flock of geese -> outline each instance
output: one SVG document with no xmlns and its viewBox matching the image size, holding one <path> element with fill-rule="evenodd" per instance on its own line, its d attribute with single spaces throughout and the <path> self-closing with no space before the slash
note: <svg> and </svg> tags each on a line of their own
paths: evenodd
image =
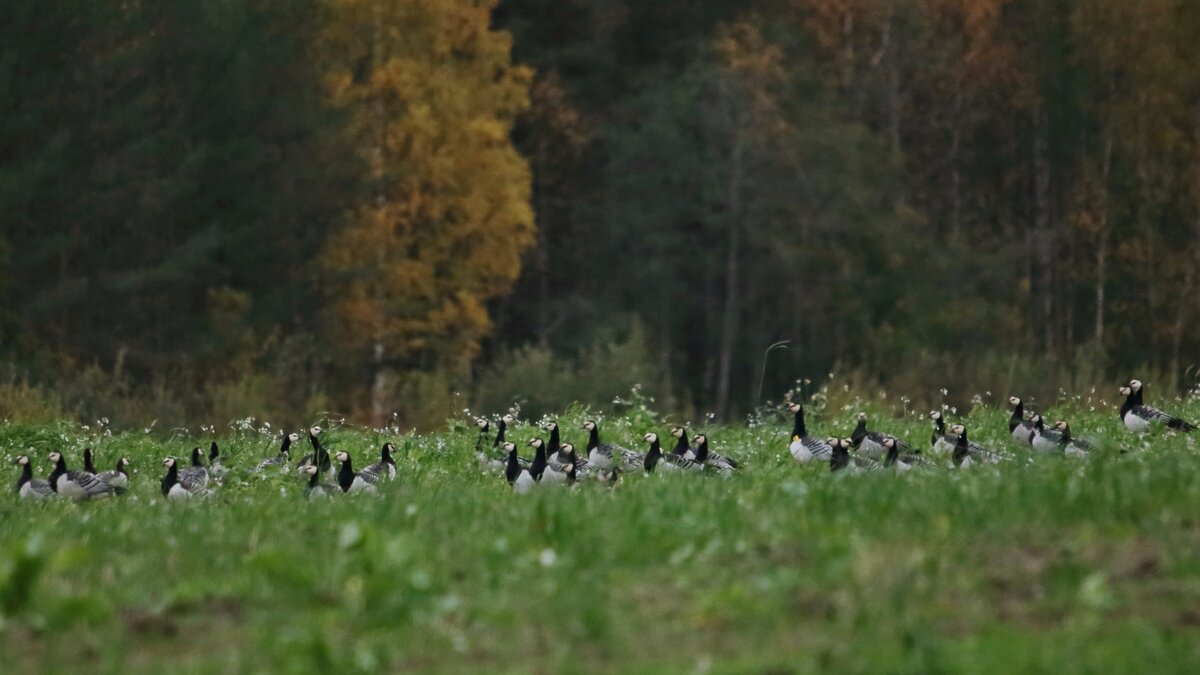
<svg viewBox="0 0 1200 675">
<path fill-rule="evenodd" d="M 502 472 L 515 491 L 525 493 L 539 484 L 571 484 L 589 477 L 609 484 L 618 480 L 621 473 L 646 472 L 712 472 L 728 476 L 739 468 L 739 462 L 711 451 L 707 435 L 699 434 L 689 439 L 685 427 L 672 426 L 669 433 L 676 439 L 673 449 L 664 452 L 657 432 L 647 432 L 642 439 L 649 445 L 645 453 L 601 442 L 597 422 L 588 420 L 581 428 L 589 433 L 585 453 L 579 453 L 573 444 L 561 442 L 559 425 L 551 420 L 543 426 L 550 439 L 534 438 L 527 444 L 535 450 L 532 460 L 521 457 L 516 444 L 506 439 L 508 428 L 515 420 L 511 414 L 501 417 L 490 450 L 485 447 L 491 424 L 484 417 L 476 420 L 479 431 L 475 450 L 481 469 Z M 947 425 L 940 410 L 928 414 L 933 423 L 929 455 L 891 434 L 868 429 L 866 413 L 857 413 L 857 425 L 849 437 L 818 438 L 807 433 L 803 406 L 793 402 L 786 407 L 795 417 L 788 451 L 797 462 L 827 461 L 832 472 L 870 470 L 889 468 L 904 472 L 916 466 L 943 468 L 966 468 L 976 463 L 999 463 L 1007 458 L 970 440 L 965 424 Z M 1074 436 L 1066 419 L 1047 426 L 1040 413 L 1026 416 L 1023 401 L 1015 396 L 1008 399 L 1012 409 L 1008 429 L 1013 438 L 1043 453 L 1085 458 L 1093 447 L 1089 441 Z M 1119 411 L 1120 421 L 1131 431 L 1144 432 L 1159 424 L 1186 433 L 1196 426 L 1143 403 L 1144 384 L 1133 380 L 1119 389 L 1126 398 Z"/>
<path fill-rule="evenodd" d="M 598 422 L 590 419 L 581 427 L 588 435 L 584 452 L 562 441 L 558 423 L 551 420 L 542 426 L 549 438 L 533 437 L 527 444 L 534 449 L 532 460 L 519 456 L 517 444 L 505 437 L 515 418 L 508 413 L 500 418 L 493 438 L 489 420 L 479 417 L 475 451 L 480 470 L 503 475 L 514 491 L 525 494 L 539 485 L 571 485 L 587 479 L 610 485 L 619 481 L 622 474 L 666 472 L 733 474 L 743 465 L 712 450 L 706 433 L 690 437 L 684 426 L 672 426 L 668 432 L 675 440 L 673 449 L 664 450 L 657 432 L 644 433 L 645 453 L 601 441 Z M 948 427 L 941 411 L 930 412 L 933 427 L 929 455 L 891 434 L 868 429 L 866 413 L 857 413 L 857 425 L 849 437 L 818 438 L 807 433 L 803 405 L 791 403 L 786 407 L 795 417 L 788 450 L 798 463 L 828 462 L 831 472 L 891 469 L 904 472 L 915 467 L 965 468 L 977 463 L 999 463 L 1007 458 L 969 439 L 967 427 L 959 422 Z M 284 435 L 278 453 L 257 463 L 252 472 L 293 471 L 304 483 L 308 497 L 375 491 L 377 484 L 396 477 L 395 447 L 384 442 L 377 461 L 356 471 L 347 451 L 330 452 L 320 443 L 321 426 L 308 429 L 310 451 L 292 465 L 291 449 L 300 439 L 298 432 Z M 91 448 L 83 449 L 83 469 L 69 469 L 64 454 L 56 449 L 47 455 L 52 469 L 46 479 L 35 478 L 29 456 L 21 455 L 14 461 L 21 468 L 15 491 L 24 499 L 44 499 L 59 496 L 86 502 L 123 494 L 128 489 L 130 461 L 119 457 L 112 471 L 97 471 Z M 214 440 L 206 457 L 200 447 L 193 448 L 189 466 L 181 466 L 173 456 L 164 459 L 165 474 L 160 483 L 162 495 L 171 502 L 209 496 L 228 471 L 221 461 L 220 449 Z M 1042 453 L 1086 458 L 1093 444 L 1073 435 L 1069 423 L 1061 419 L 1048 427 L 1040 414 L 1027 415 L 1020 397 L 1009 398 L 1013 410 L 1008 422 L 1011 437 Z M 1143 403 L 1144 387 L 1139 380 L 1133 380 L 1119 389 L 1126 398 L 1118 413 L 1125 428 L 1140 433 L 1162 426 L 1181 432 L 1192 432 L 1197 426 Z"/>
<path fill-rule="evenodd" d="M 305 483 L 305 491 L 311 498 L 343 493 L 374 492 L 378 483 L 396 477 L 395 448 L 391 443 L 384 443 L 380 451 L 380 460 L 355 471 L 349 452 L 338 451 L 331 455 L 320 441 L 321 427 L 315 425 L 307 432 L 312 451 L 305 455 L 293 466 L 291 462 L 292 445 L 300 440 L 298 432 L 284 435 L 278 452 L 254 466 L 253 473 L 293 470 Z M 84 469 L 69 469 L 62 451 L 52 451 L 48 458 L 52 469 L 46 479 L 34 478 L 30 458 L 26 455 L 17 456 L 15 463 L 21 467 L 16 489 L 21 498 L 42 499 L 60 496 L 86 502 L 125 494 L 129 483 L 129 460 L 125 456 L 118 459 L 114 471 L 96 471 L 92 449 L 86 447 L 83 452 Z M 181 467 L 175 457 L 164 458 L 165 474 L 160 482 L 162 495 L 171 502 L 209 496 L 228 472 L 221 460 L 220 448 L 214 440 L 210 446 L 207 461 L 200 447 L 192 449 L 190 465 Z M 339 465 L 335 472 L 334 461 Z"/>
</svg>

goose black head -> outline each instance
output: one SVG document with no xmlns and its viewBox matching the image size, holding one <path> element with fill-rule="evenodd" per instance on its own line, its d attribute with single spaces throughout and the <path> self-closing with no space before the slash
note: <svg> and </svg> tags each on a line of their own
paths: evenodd
<svg viewBox="0 0 1200 675">
<path fill-rule="evenodd" d="M 698 434 L 693 437 L 692 442 L 699 446 L 707 443 L 707 438 L 705 434 Z"/>
<path fill-rule="evenodd" d="M 297 432 L 293 432 L 288 435 L 288 439 L 294 443 L 300 441 L 300 436 Z"/>
<path fill-rule="evenodd" d="M 506 424 L 513 424 L 515 421 L 515 417 L 511 414 L 504 414 L 501 419 Z"/>
<path fill-rule="evenodd" d="M 568 454 L 575 451 L 573 444 L 569 443 L 565 443 L 560 446 L 560 454 Z"/>
<path fill-rule="evenodd" d="M 203 454 L 201 448 L 197 446 L 193 448 L 191 455 L 192 462 L 192 466 L 203 466 Z"/>
<path fill-rule="evenodd" d="M 652 443 L 658 441 L 658 437 L 657 433 L 653 432 L 649 432 L 644 435 L 643 440 Z"/>
<path fill-rule="evenodd" d="M 315 425 L 309 429 L 309 433 L 310 437 L 315 437 L 322 433 L 323 429 L 318 425 Z"/>
<path fill-rule="evenodd" d="M 28 465 L 30 462 L 29 457 L 24 455 L 20 455 L 14 460 L 14 464 L 22 466 Z"/>
<path fill-rule="evenodd" d="M 1022 404 L 1022 399 L 1018 397 L 1014 396 L 1010 396 L 1008 400 L 1009 400 L 1010 405 L 1014 406 L 1018 406 Z"/>
<path fill-rule="evenodd" d="M 1053 428 L 1061 432 L 1065 432 L 1069 431 L 1069 425 L 1067 421 L 1063 420 L 1059 420 L 1054 423 Z"/>
<path fill-rule="evenodd" d="M 309 476 L 314 476 L 318 473 L 319 469 L 315 464 L 308 464 L 301 468 L 301 472 Z"/>
<path fill-rule="evenodd" d="M 592 431 L 596 429 L 597 425 L 595 421 L 589 420 L 583 424 L 581 428 L 588 431 Z"/>
<path fill-rule="evenodd" d="M 163 466 L 169 468 L 176 466 L 177 462 L 175 458 L 171 457 L 167 457 L 162 462 Z"/>
<path fill-rule="evenodd" d="M 489 422 L 484 418 L 480 417 L 475 420 L 477 427 L 482 431 L 487 431 L 489 427 Z"/>
<path fill-rule="evenodd" d="M 670 431 L 671 435 L 677 438 L 683 438 L 685 431 L 684 427 L 677 426 L 673 426 Z"/>
<path fill-rule="evenodd" d="M 62 454 L 58 451 L 53 451 L 49 453 L 48 458 L 51 463 L 54 464 L 58 463 L 62 458 Z"/>
<path fill-rule="evenodd" d="M 836 437 L 828 437 L 824 442 L 831 447 L 839 447 L 840 439 Z"/>
<path fill-rule="evenodd" d="M 801 404 L 794 402 L 792 402 L 787 405 L 787 411 L 794 413 L 799 412 L 802 408 Z"/>
<path fill-rule="evenodd" d="M 1127 385 L 1122 385 L 1119 389 L 1120 395 L 1128 396 L 1132 394 L 1132 388 Z"/>
<path fill-rule="evenodd" d="M 951 434 L 959 436 L 963 435 L 965 432 L 965 426 L 961 424 L 955 424 L 950 428 Z"/>
<path fill-rule="evenodd" d="M 349 460 L 349 454 L 345 451 L 337 451 L 334 456 L 334 459 L 340 462 L 345 462 Z"/>
<path fill-rule="evenodd" d="M 527 444 L 531 447 L 538 448 L 544 446 L 544 441 L 540 438 L 532 438 Z"/>
<path fill-rule="evenodd" d="M 1133 392 L 1137 392 L 1141 390 L 1143 386 L 1142 382 L 1136 379 L 1132 379 L 1129 383 L 1129 387 Z"/>
<path fill-rule="evenodd" d="M 505 452 L 509 453 L 513 453 L 516 451 L 516 447 L 515 443 L 511 442 L 505 442 L 502 446 Z"/>
<path fill-rule="evenodd" d="M 942 415 L 941 411 L 934 410 L 929 413 L 929 419 L 936 420 L 941 419 Z"/>
<path fill-rule="evenodd" d="M 867 414 L 861 411 L 857 413 L 857 419 L 860 421 L 864 421 L 864 423 L 867 419 Z"/>
<path fill-rule="evenodd" d="M 849 450 L 852 444 L 851 439 L 847 438 L 839 438 L 838 441 L 838 445 L 841 449 L 845 450 Z"/>
<path fill-rule="evenodd" d="M 129 459 L 125 457 L 121 457 L 117 463 L 117 470 L 123 472 L 127 471 L 130 465 Z"/>
<path fill-rule="evenodd" d="M 549 421 L 544 424 L 543 427 L 544 430 L 551 431 L 555 430 L 558 426 L 556 421 Z"/>
<path fill-rule="evenodd" d="M 896 447 L 896 439 L 891 436 L 887 436 L 883 439 L 882 443 L 884 447 L 890 450 Z"/>
</svg>

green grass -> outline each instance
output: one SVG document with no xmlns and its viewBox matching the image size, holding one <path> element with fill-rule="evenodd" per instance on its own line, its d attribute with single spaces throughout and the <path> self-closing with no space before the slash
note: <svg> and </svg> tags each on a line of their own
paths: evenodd
<svg viewBox="0 0 1200 675">
<path fill-rule="evenodd" d="M 1091 412 L 1072 402 L 1065 409 L 1076 435 L 1106 441 L 1086 462 L 1034 456 L 1007 441 L 1006 411 L 978 408 L 969 420 L 973 440 L 1013 452 L 1019 461 L 969 470 L 830 475 L 826 465 L 798 466 L 785 451 L 790 422 L 782 416 L 749 427 L 708 428 L 715 450 L 744 460 L 748 469 L 735 477 L 629 476 L 613 491 L 596 485 L 512 495 L 502 479 L 478 474 L 473 457 L 474 430 L 463 423 L 432 435 L 395 437 L 340 428 L 328 432 L 329 447 L 352 450 L 361 465 L 387 436 L 400 448 L 399 479 L 376 494 L 309 503 L 291 476 L 260 479 L 235 475 L 208 502 L 168 504 L 158 492 L 162 456 L 181 456 L 209 435 L 170 439 L 138 432 L 110 435 L 63 424 L 47 427 L 0 424 L 0 447 L 6 460 L 30 448 L 43 476 L 48 450 L 65 446 L 74 465 L 85 442 L 99 447 L 102 469 L 126 454 L 136 467 L 130 496 L 92 504 L 20 502 L 11 491 L 0 497 L 0 647 L 6 672 L 249 672 L 811 672 L 1195 672 L 1200 656 L 1200 454 L 1186 436 L 1132 436 L 1118 426 L 1114 411 Z M 222 440 L 230 464 L 246 467 L 275 451 L 274 441 L 245 427 Z M 640 448 L 645 412 L 602 421 L 606 438 Z M 853 408 L 810 414 L 811 432 L 849 434 Z M 874 424 L 924 446 L 930 424 L 915 415 Z M 561 420 L 567 440 L 584 441 L 577 410 Z M 526 441 L 534 431 L 522 426 L 511 436 Z"/>
</svg>

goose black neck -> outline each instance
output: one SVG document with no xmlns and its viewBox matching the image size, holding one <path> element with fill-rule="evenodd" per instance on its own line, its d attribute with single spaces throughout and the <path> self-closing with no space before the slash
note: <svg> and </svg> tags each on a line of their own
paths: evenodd
<svg viewBox="0 0 1200 675">
<path fill-rule="evenodd" d="M 682 455 L 686 453 L 689 449 L 686 430 L 683 430 L 683 433 L 678 437 L 673 453 L 675 454 Z"/>
<path fill-rule="evenodd" d="M 695 453 L 696 461 L 703 463 L 707 459 L 709 452 L 708 441 L 706 437 L 697 447 Z"/>
<path fill-rule="evenodd" d="M 567 472 L 567 479 L 569 483 L 575 483 L 577 475 L 575 466 L 577 461 L 577 457 L 574 449 L 573 448 L 567 456 L 567 460 L 569 468 Z"/>
<path fill-rule="evenodd" d="M 589 432 L 589 436 L 587 448 L 590 451 L 599 447 L 600 444 L 597 426 L 593 425 Z"/>
<path fill-rule="evenodd" d="M 391 448 L 390 444 L 385 443 L 381 450 L 381 461 L 386 464 L 395 465 L 395 461 L 393 457 L 391 452 Z"/>
<path fill-rule="evenodd" d="M 899 457 L 899 445 L 894 443 L 889 448 L 885 458 L 884 465 L 889 467 L 895 464 Z"/>
<path fill-rule="evenodd" d="M 509 484 L 514 483 L 519 476 L 521 471 L 517 455 L 517 451 L 515 447 L 508 453 L 506 467 L 506 478 Z"/>
<path fill-rule="evenodd" d="M 355 475 L 352 466 L 352 459 L 348 457 L 343 461 L 337 477 L 338 483 L 344 492 L 349 490 L 354 480 Z M 320 471 L 317 472 L 319 476 Z"/>
<path fill-rule="evenodd" d="M 193 448 L 191 463 L 193 467 L 204 467 L 202 452 L 199 447 Z"/>
<path fill-rule="evenodd" d="M 308 486 L 310 490 L 318 487 L 320 476 L 320 471 L 316 472 L 313 472 L 309 479 Z"/>
<path fill-rule="evenodd" d="M 319 471 L 323 472 L 328 470 L 331 465 L 331 459 L 326 450 L 320 442 L 318 437 L 310 431 L 309 436 L 310 443 L 314 450 L 314 463 L 317 464 Z"/>
<path fill-rule="evenodd" d="M 865 419 L 859 419 L 857 424 L 852 433 L 851 438 L 856 447 L 867 434 L 867 425 Z"/>
<path fill-rule="evenodd" d="M 66 464 L 65 457 L 60 454 L 60 455 L 52 471 L 48 477 L 48 481 L 53 491 L 57 492 L 57 484 L 58 478 L 67 473 L 68 470 Z"/>
<path fill-rule="evenodd" d="M 498 447 L 505 442 L 506 423 L 502 418 L 498 425 L 497 433 L 493 443 L 493 447 Z"/>
<path fill-rule="evenodd" d="M 172 463 L 168 468 L 166 474 L 161 482 L 161 489 L 164 496 L 168 496 L 171 489 L 178 481 L 178 472 L 176 463 Z"/>
<path fill-rule="evenodd" d="M 945 435 L 946 432 L 944 418 L 940 415 L 935 418 L 935 423 L 936 429 L 939 435 Z"/>
<path fill-rule="evenodd" d="M 279 452 L 283 455 L 288 455 L 290 451 L 291 442 L 290 435 L 285 435 L 283 439 L 281 447 Z"/>
<path fill-rule="evenodd" d="M 798 438 L 802 438 L 806 436 L 806 428 L 803 407 L 800 407 L 795 414 L 792 436 Z"/>
<path fill-rule="evenodd" d="M 952 457 L 953 462 L 957 465 L 961 464 L 964 459 L 969 455 L 969 443 L 967 431 L 965 429 L 958 437 Z"/>
<path fill-rule="evenodd" d="M 23 465 L 21 474 L 18 479 L 16 486 L 18 490 L 25 484 L 31 481 L 33 476 L 31 463 L 28 462 Z"/>
<path fill-rule="evenodd" d="M 557 453 L 561 446 L 559 425 L 555 424 L 553 428 L 551 429 L 547 446 L 547 453 Z"/>
<path fill-rule="evenodd" d="M 848 449 L 842 446 L 841 443 L 833 443 L 830 461 L 830 465 L 831 471 L 837 471 L 842 469 L 848 465 L 850 460 Z"/>
<path fill-rule="evenodd" d="M 652 472 L 662 456 L 661 447 L 659 439 L 655 438 L 651 443 L 644 460 L 644 467 L 647 472 Z"/>
<path fill-rule="evenodd" d="M 1144 405 L 1144 387 L 1140 387 L 1132 392 L 1134 397 L 1134 405 Z"/>
<path fill-rule="evenodd" d="M 90 448 L 85 448 L 83 453 L 84 465 L 84 470 L 95 475 L 97 472 L 94 462 L 93 454 Z"/>
<path fill-rule="evenodd" d="M 1121 418 L 1124 418 L 1125 414 L 1134 408 L 1136 404 L 1136 393 L 1131 389 L 1122 405 L 1119 412 Z"/>
<path fill-rule="evenodd" d="M 543 474 L 547 464 L 547 456 L 545 444 L 539 444 L 535 450 L 535 456 L 530 468 L 530 473 L 534 480 L 540 480 Z"/>
<path fill-rule="evenodd" d="M 210 446 L 209 455 L 210 463 L 214 462 L 218 459 L 219 455 L 219 448 L 217 443 L 213 441 Z"/>
</svg>

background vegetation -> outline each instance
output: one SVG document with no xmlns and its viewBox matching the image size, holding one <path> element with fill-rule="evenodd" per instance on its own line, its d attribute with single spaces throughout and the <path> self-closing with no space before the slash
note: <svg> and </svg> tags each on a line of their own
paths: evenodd
<svg viewBox="0 0 1200 675">
<path fill-rule="evenodd" d="M 785 338 L 792 348 L 772 354 L 763 389 L 778 393 L 802 376 L 821 381 L 834 369 L 924 402 L 1015 390 L 1045 398 L 1139 375 L 1165 392 L 1195 381 L 1200 250 L 1200 16 L 1187 0 L 745 0 L 218 0 L 213 2 L 8 0 L 0 12 L 0 416 L 111 418 L 128 424 L 193 424 L 254 414 L 291 419 L 332 410 L 366 422 L 429 426 L 473 402 L 495 410 L 517 402 L 542 410 L 577 399 L 601 406 L 639 381 L 671 409 L 735 417 L 755 407 L 763 348 Z"/>
</svg>

